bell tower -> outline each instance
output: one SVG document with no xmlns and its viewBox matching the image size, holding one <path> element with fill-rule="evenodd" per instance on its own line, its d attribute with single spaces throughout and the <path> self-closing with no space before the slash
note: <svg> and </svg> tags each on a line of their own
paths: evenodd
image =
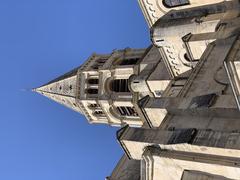
<svg viewBox="0 0 240 180">
<path fill-rule="evenodd" d="M 90 124 L 91 123 L 99 123 L 108 124 L 114 126 L 121 126 L 125 124 L 136 126 L 142 126 L 143 122 L 139 116 L 137 111 L 134 107 L 133 100 L 133 94 L 129 86 L 129 77 L 135 73 L 136 66 L 143 56 L 146 49 L 133 49 L 128 48 L 121 50 L 116 50 L 109 54 L 93 54 L 79 67 L 59 77 L 40 87 L 33 90 L 53 100 L 86 116 Z"/>
</svg>

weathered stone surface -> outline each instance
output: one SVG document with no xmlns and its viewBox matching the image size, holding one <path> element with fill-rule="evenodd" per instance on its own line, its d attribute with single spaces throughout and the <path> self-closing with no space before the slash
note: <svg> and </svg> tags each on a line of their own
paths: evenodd
<svg viewBox="0 0 240 180">
<path fill-rule="evenodd" d="M 240 73 L 240 34 L 240 4 L 238 0 L 162 0 L 138 0 L 150 29 L 151 39 L 153 44 L 146 49 L 130 49 L 116 50 L 109 54 L 93 54 L 83 65 L 64 75 L 34 90 L 57 102 L 85 115 L 90 123 L 102 123 L 114 126 L 125 126 L 117 132 L 117 138 L 125 153 L 111 175 L 106 179 L 113 180 L 154 180 L 207 179 L 216 180 L 240 179 Z"/>
</svg>

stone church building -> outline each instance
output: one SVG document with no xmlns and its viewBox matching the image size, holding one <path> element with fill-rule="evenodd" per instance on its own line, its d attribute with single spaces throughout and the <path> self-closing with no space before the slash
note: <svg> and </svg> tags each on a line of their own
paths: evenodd
<svg viewBox="0 0 240 180">
<path fill-rule="evenodd" d="M 144 49 L 130 49 L 116 50 L 109 54 L 93 54 L 80 66 L 58 78 L 33 90 L 86 116 L 89 123 L 101 123 L 120 127 L 117 133 L 117 138 L 125 153 L 107 180 L 231 180 L 240 180 L 240 2 L 236 0 L 138 0 L 141 8 L 150 29 L 152 45 Z"/>
</svg>

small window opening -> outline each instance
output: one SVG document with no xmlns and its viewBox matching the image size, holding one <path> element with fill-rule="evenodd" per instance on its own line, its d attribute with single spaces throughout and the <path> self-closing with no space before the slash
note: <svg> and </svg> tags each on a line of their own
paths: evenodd
<svg viewBox="0 0 240 180">
<path fill-rule="evenodd" d="M 87 89 L 87 93 L 90 94 L 98 94 L 98 89 Z"/>
<path fill-rule="evenodd" d="M 89 107 L 92 108 L 96 108 L 101 107 L 97 104 L 90 104 Z"/>
<path fill-rule="evenodd" d="M 88 84 L 98 84 L 99 80 L 97 79 L 89 79 L 88 82 Z"/>
<path fill-rule="evenodd" d="M 69 87 L 70 91 L 71 90 L 73 89 L 71 84 Z"/>
<path fill-rule="evenodd" d="M 94 113 L 98 115 L 102 115 L 104 113 L 101 111 L 95 111 Z"/>
<path fill-rule="evenodd" d="M 60 85 L 59 90 L 62 90 L 62 86 L 61 87 Z"/>
<path fill-rule="evenodd" d="M 105 117 L 104 113 L 102 112 L 104 111 L 97 110 L 99 111 L 94 111 L 94 113 L 93 114 L 98 117 Z"/>
</svg>

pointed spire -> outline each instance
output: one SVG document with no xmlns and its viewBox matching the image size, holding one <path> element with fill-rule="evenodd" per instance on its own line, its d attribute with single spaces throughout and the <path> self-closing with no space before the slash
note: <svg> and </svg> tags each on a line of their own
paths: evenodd
<svg viewBox="0 0 240 180">
<path fill-rule="evenodd" d="M 77 85 L 77 76 L 78 68 L 75 69 L 51 81 L 44 85 L 37 88 L 33 88 L 32 91 L 35 92 L 36 92 L 47 97 L 52 100 L 68 107 L 78 112 L 82 113 L 82 111 L 77 102 L 76 103 Z"/>
</svg>

